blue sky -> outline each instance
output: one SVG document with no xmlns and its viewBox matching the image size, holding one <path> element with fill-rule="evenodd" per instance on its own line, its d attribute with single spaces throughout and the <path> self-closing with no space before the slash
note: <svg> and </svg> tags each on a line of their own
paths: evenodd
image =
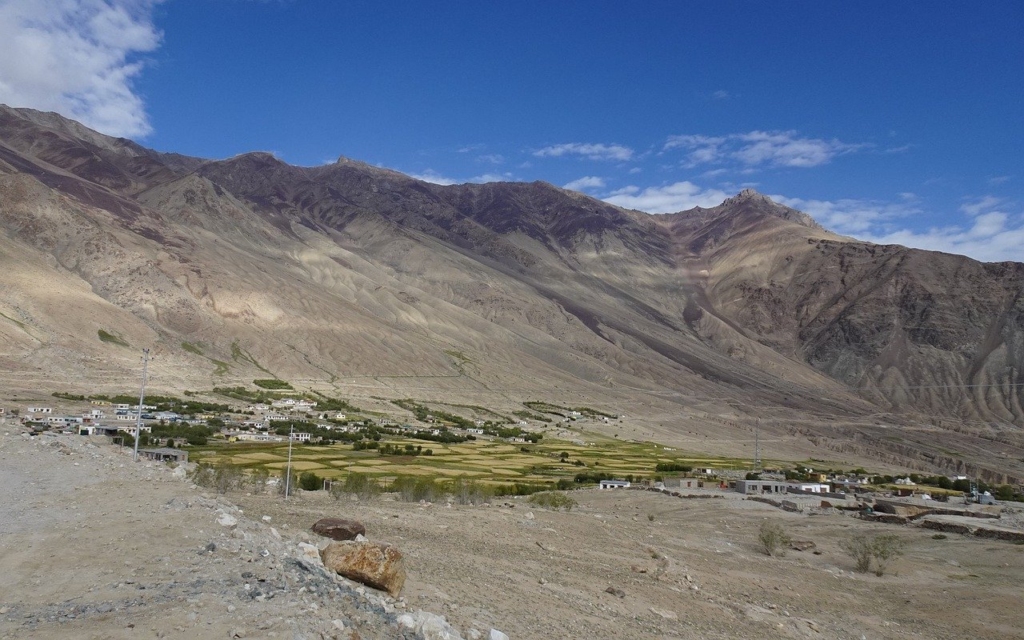
<svg viewBox="0 0 1024 640">
<path fill-rule="evenodd" d="M 829 229 L 859 238 L 960 253 L 984 260 L 1024 260 L 1024 4 L 1018 1 L 962 2 L 534 2 L 162 0 L 0 0 L 0 42 L 10 43 L 0 61 L 0 103 L 59 111 L 108 133 L 129 136 L 152 148 L 212 158 L 265 149 L 294 164 L 317 165 L 344 155 L 441 183 L 501 180 L 543 180 L 632 208 L 660 212 L 712 205 L 748 186 L 810 213 Z"/>
</svg>

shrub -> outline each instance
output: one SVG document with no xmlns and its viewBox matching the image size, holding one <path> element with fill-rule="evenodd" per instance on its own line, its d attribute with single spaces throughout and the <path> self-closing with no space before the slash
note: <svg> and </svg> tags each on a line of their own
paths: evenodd
<svg viewBox="0 0 1024 640">
<path fill-rule="evenodd" d="M 234 465 L 226 463 L 217 466 L 215 472 L 215 488 L 217 492 L 223 494 L 240 487 L 243 478 L 241 469 Z"/>
<path fill-rule="evenodd" d="M 840 541 L 840 548 L 847 552 L 854 561 L 855 570 L 862 573 L 868 572 L 870 568 L 872 553 L 872 546 L 870 541 L 866 536 L 860 535 L 856 535 L 846 540 Z"/>
<path fill-rule="evenodd" d="M 880 577 L 884 575 L 886 569 L 891 561 L 899 557 L 903 553 L 904 541 L 894 534 L 884 534 L 876 537 L 872 543 L 872 554 L 875 560 L 875 574 Z"/>
<path fill-rule="evenodd" d="M 459 477 L 454 480 L 452 487 L 452 494 L 455 502 L 462 505 L 484 503 L 489 497 L 489 493 L 484 486 L 474 480 Z"/>
<path fill-rule="evenodd" d="M 332 482 L 330 492 L 335 499 L 339 499 L 345 495 L 355 495 L 361 500 L 369 500 L 379 495 L 381 489 L 377 482 L 365 475 L 357 473 L 350 473 L 343 482 Z"/>
<path fill-rule="evenodd" d="M 313 472 L 308 471 L 302 473 L 299 477 L 299 487 L 306 491 L 312 491 L 321 490 L 323 487 L 323 482 L 321 478 Z"/>
<path fill-rule="evenodd" d="M 253 491 L 253 493 L 264 493 L 270 475 L 269 472 L 266 468 L 258 468 L 253 471 L 249 477 L 249 481 Z"/>
<path fill-rule="evenodd" d="M 397 493 L 400 499 L 404 501 L 413 502 L 425 501 L 432 502 L 445 493 L 440 485 L 432 478 L 419 478 L 404 476 L 398 476 L 391 485 L 391 491 Z"/>
<path fill-rule="evenodd" d="M 559 510 L 563 509 L 569 511 L 579 504 L 572 497 L 562 492 L 545 491 L 532 494 L 529 499 L 529 503 L 538 507 Z"/>
<path fill-rule="evenodd" d="M 863 573 L 870 571 L 873 559 L 875 566 L 874 573 L 881 578 L 890 562 L 901 555 L 904 545 L 903 541 L 895 534 L 883 534 L 872 538 L 862 535 L 856 535 L 849 539 L 840 542 L 840 547 L 853 558 L 856 571 Z"/>
<path fill-rule="evenodd" d="M 947 539 L 946 535 L 941 533 L 937 533 L 932 536 L 932 539 L 938 540 L 942 540 Z"/>
<path fill-rule="evenodd" d="M 766 554 L 770 556 L 784 556 L 787 548 L 791 542 L 791 538 L 785 531 L 781 524 L 765 520 L 761 524 L 758 538 L 761 545 Z"/>
<path fill-rule="evenodd" d="M 212 489 L 221 494 L 240 487 L 243 477 L 241 469 L 229 463 L 214 465 L 200 462 L 191 473 L 189 478 L 198 486 Z"/>
<path fill-rule="evenodd" d="M 282 471 L 277 487 L 277 494 L 284 496 L 294 494 L 298 485 L 298 477 L 296 473 L 292 472 L 290 480 L 288 478 L 286 471 Z"/>
<path fill-rule="evenodd" d="M 211 489 L 214 485 L 215 472 L 213 467 L 206 463 L 199 463 L 189 474 L 189 479 L 198 486 Z"/>
</svg>

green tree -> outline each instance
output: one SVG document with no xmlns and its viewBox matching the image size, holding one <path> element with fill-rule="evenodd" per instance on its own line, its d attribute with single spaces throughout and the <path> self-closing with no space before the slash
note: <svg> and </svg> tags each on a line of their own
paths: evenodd
<svg viewBox="0 0 1024 640">
<path fill-rule="evenodd" d="M 306 491 L 312 491 L 321 490 L 323 487 L 323 480 L 313 472 L 308 471 L 302 473 L 299 477 L 299 487 Z"/>
</svg>

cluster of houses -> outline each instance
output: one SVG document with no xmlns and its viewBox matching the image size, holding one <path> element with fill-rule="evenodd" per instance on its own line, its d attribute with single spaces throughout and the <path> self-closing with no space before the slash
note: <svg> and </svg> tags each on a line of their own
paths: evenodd
<svg viewBox="0 0 1024 640">
<path fill-rule="evenodd" d="M 195 425 L 204 423 L 215 415 L 211 414 L 199 414 L 191 416 L 183 416 L 177 413 L 168 411 L 157 411 L 155 406 L 143 404 L 140 420 L 139 405 L 119 404 L 98 400 L 92 400 L 93 408 L 76 415 L 56 415 L 52 406 L 28 406 L 21 418 L 22 422 L 42 423 L 51 428 L 74 432 L 80 435 L 98 435 L 115 436 L 120 432 L 135 436 L 140 429 L 144 434 L 152 431 L 151 425 L 141 421 L 155 421 L 178 422 Z M 116 425 L 110 426 L 111 421 Z"/>
</svg>

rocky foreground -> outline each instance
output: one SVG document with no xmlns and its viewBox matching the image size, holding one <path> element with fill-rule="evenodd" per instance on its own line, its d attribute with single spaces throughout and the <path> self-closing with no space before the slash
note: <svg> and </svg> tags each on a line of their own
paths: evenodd
<svg viewBox="0 0 1024 640">
<path fill-rule="evenodd" d="M 362 586 L 325 569 L 308 533 L 288 527 L 276 528 L 270 517 L 250 518 L 229 501 L 203 493 L 185 479 L 184 469 L 151 462 L 132 463 L 131 451 L 68 436 L 26 436 L 7 433 L 0 440 L 0 572 L 0 638 L 259 638 L 322 639 L 461 638 L 441 617 L 407 608 L 405 599 Z M 466 637 L 505 637 L 501 632 L 469 629 Z"/>
<path fill-rule="evenodd" d="M 570 512 L 541 509 L 522 499 L 502 498 L 485 505 L 406 503 L 387 495 L 372 501 L 336 500 L 324 492 L 299 493 L 286 502 L 274 494 L 233 493 L 221 498 L 191 485 L 180 471 L 155 463 L 133 463 L 129 452 L 80 437 L 44 436 L 32 438 L 0 428 L 0 638 L 447 638 L 638 638 L 739 638 L 905 639 L 1019 638 L 1024 627 L 1024 547 L 1013 542 L 915 526 L 868 521 L 810 500 L 801 512 L 791 512 L 729 492 L 699 490 L 684 498 L 646 491 L 575 491 L 578 506 Z M 350 518 L 364 524 L 368 545 L 387 542 L 402 553 L 406 580 L 390 585 L 397 598 L 341 577 L 321 564 L 327 545 L 347 545 L 313 533 L 311 526 L 326 515 Z M 879 576 L 858 572 L 842 544 L 854 535 L 898 535 L 906 550 Z M 786 555 L 769 557 L 758 544 L 758 529 L 764 521 L 780 525 L 793 539 Z M 989 526 L 1024 530 L 1024 514 L 1010 506 Z"/>
</svg>

